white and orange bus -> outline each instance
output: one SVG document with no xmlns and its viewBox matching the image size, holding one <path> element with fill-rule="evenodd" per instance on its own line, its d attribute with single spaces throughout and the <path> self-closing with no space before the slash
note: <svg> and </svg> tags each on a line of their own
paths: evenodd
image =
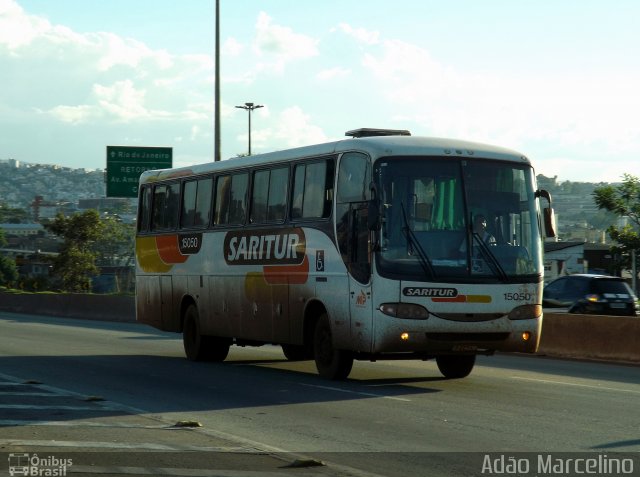
<svg viewBox="0 0 640 477">
<path fill-rule="evenodd" d="M 407 130 L 364 129 L 349 131 L 345 140 L 187 167 L 143 172 L 140 178 L 136 249 L 137 263 L 137 320 L 160 329 L 182 333 L 187 359 L 224 361 L 231 345 L 280 344 L 287 359 L 314 359 L 319 375 L 331 379 L 346 379 L 355 360 L 404 359 L 435 359 L 443 376 L 456 379 L 470 374 L 477 354 L 491 354 L 496 351 L 535 352 L 539 343 L 542 319 L 543 255 L 542 236 L 554 234 L 550 194 L 536 189 L 535 173 L 528 159 L 516 151 L 476 143 L 411 136 Z M 480 219 L 487 228 L 482 235 L 472 224 Z"/>
</svg>

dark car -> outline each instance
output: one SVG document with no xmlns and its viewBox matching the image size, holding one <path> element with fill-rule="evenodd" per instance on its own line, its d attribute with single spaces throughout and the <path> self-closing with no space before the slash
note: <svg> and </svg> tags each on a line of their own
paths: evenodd
<svg viewBox="0 0 640 477">
<path fill-rule="evenodd" d="M 640 315 L 640 307 L 638 303 L 638 299 L 631 288 L 623 278 L 609 276 L 588 274 L 576 274 L 558 278 L 549 283 L 543 290 L 543 307 L 552 308 L 567 308 L 570 313 L 611 315 L 636 316 Z"/>
</svg>

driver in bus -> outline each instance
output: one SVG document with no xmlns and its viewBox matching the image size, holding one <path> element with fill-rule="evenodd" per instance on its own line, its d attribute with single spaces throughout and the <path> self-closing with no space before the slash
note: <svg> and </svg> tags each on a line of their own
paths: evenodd
<svg viewBox="0 0 640 477">
<path fill-rule="evenodd" d="M 487 221 L 485 216 L 478 214 L 474 219 L 474 225 L 473 229 L 474 233 L 478 235 L 482 241 L 487 245 L 496 245 L 496 240 L 494 236 L 487 230 Z"/>
</svg>

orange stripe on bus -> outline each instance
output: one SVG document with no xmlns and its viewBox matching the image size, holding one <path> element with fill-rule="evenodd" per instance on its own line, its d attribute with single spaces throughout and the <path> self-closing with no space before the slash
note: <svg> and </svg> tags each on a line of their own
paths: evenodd
<svg viewBox="0 0 640 477">
<path fill-rule="evenodd" d="M 437 297 L 433 297 L 431 298 L 433 302 L 455 302 L 459 303 L 462 302 L 466 302 L 466 295 L 456 295 L 458 296 L 447 298 Z"/>
<path fill-rule="evenodd" d="M 302 284 L 307 283 L 309 271 L 309 262 L 306 255 L 302 263 L 298 265 L 272 265 L 263 267 L 265 281 L 270 284 Z"/>
<path fill-rule="evenodd" d="M 464 302 L 469 303 L 491 303 L 492 299 L 491 296 L 485 295 L 458 295 L 458 296 L 450 298 L 433 297 L 432 300 L 434 302 L 447 302 L 460 303 Z"/>
<path fill-rule="evenodd" d="M 156 245 L 161 259 L 167 264 L 183 263 L 188 259 L 188 255 L 182 255 L 179 250 L 178 239 L 178 235 L 165 235 L 156 237 Z"/>
</svg>

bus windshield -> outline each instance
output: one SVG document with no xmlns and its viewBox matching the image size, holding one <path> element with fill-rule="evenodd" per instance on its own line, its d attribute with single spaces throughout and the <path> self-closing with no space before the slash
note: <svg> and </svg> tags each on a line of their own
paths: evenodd
<svg viewBox="0 0 640 477">
<path fill-rule="evenodd" d="M 494 279 L 500 281 L 536 281 L 542 272 L 542 254 L 540 245 L 533 171 L 529 165 L 512 162 L 430 157 L 383 158 L 375 165 L 375 176 L 378 183 L 382 213 L 380 245 L 376 255 L 379 273 L 394 278 L 417 280 L 437 280 Z"/>
</svg>

